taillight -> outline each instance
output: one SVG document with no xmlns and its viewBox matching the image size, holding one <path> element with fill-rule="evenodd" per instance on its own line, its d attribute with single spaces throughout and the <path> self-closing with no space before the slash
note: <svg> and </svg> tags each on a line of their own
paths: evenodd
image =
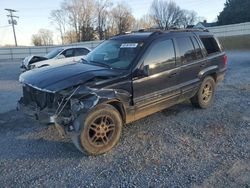
<svg viewBox="0 0 250 188">
<path fill-rule="evenodd" d="M 228 60 L 227 55 L 224 55 L 224 65 L 227 65 Z"/>
</svg>

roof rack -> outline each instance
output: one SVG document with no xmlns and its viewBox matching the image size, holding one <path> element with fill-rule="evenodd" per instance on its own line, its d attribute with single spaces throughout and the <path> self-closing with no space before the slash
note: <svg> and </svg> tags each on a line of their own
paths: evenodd
<svg viewBox="0 0 250 188">
<path fill-rule="evenodd" d="M 182 29 L 176 28 L 171 28 L 170 30 L 166 30 L 166 31 L 173 32 L 209 32 L 209 30 L 208 29 L 198 28 L 186 28 Z"/>
<path fill-rule="evenodd" d="M 154 28 L 151 28 L 147 29 L 140 29 L 134 33 L 136 33 L 151 32 L 153 32 L 148 36 L 150 37 L 155 35 L 159 35 L 163 33 L 165 33 L 160 29 Z"/>
<path fill-rule="evenodd" d="M 208 29 L 200 28 L 178 28 L 175 27 L 171 28 L 167 30 L 163 30 L 159 28 L 154 28 L 140 29 L 137 31 L 135 32 L 156 32 L 160 33 L 159 32 L 163 33 L 168 32 L 209 32 Z"/>
<path fill-rule="evenodd" d="M 209 32 L 209 30 L 208 29 L 200 28 L 179 28 L 173 27 L 175 28 L 171 28 L 167 30 L 163 30 L 159 28 L 144 28 L 134 31 L 127 31 L 116 35 L 114 36 L 126 35 L 135 33 L 152 32 L 149 36 L 152 37 L 150 36 L 159 35 L 164 33 L 173 32 Z"/>
</svg>

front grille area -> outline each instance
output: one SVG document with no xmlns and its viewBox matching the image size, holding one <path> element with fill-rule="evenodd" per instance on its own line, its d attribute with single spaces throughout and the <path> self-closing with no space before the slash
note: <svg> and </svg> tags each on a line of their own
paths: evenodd
<svg viewBox="0 0 250 188">
<path fill-rule="evenodd" d="M 27 105 L 31 103 L 35 103 L 40 109 L 41 110 L 45 108 L 45 107 L 52 108 L 54 103 L 55 94 L 39 90 L 29 86 L 25 85 L 24 87 L 23 85 L 23 102 L 26 106 Z"/>
</svg>

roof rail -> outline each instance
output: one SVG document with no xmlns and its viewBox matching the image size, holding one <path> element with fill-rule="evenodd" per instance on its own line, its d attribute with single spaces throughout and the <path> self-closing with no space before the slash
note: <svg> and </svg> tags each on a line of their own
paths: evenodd
<svg viewBox="0 0 250 188">
<path fill-rule="evenodd" d="M 173 27 L 175 28 L 171 28 L 167 30 L 163 30 L 159 28 L 143 28 L 136 31 L 128 31 L 115 35 L 116 36 L 131 34 L 135 33 L 152 32 L 149 36 L 150 37 L 155 35 L 159 35 L 164 33 L 173 32 L 209 32 L 209 30 L 208 29 L 200 28 L 179 28 Z"/>
<path fill-rule="evenodd" d="M 154 28 L 140 29 L 137 31 L 134 32 L 159 32 L 157 33 L 162 32 L 160 33 L 169 32 L 179 32 L 177 31 L 182 32 L 199 32 L 197 31 L 204 32 L 209 32 L 208 29 L 200 28 L 178 28 L 174 27 L 166 30 L 163 30 L 159 28 Z"/>
<path fill-rule="evenodd" d="M 176 28 L 172 28 L 174 29 L 167 30 L 165 31 L 174 32 L 209 32 L 209 30 L 208 29 L 198 28 L 193 28 L 195 29 L 191 28 L 186 28 L 182 29 Z"/>
</svg>

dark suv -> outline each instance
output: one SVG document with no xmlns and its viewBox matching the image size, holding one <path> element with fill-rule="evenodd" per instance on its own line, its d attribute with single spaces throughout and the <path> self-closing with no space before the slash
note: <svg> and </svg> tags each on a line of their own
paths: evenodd
<svg viewBox="0 0 250 188">
<path fill-rule="evenodd" d="M 22 109 L 39 120 L 54 123 L 61 134 L 69 134 L 78 149 L 94 155 L 100 154 L 108 151 L 116 145 L 119 139 L 123 125 L 162 110 L 190 98 L 192 104 L 201 108 L 207 108 L 212 103 L 217 82 L 223 79 L 226 70 L 227 58 L 216 38 L 210 33 L 205 31 L 183 30 L 175 30 L 171 31 L 140 32 L 116 36 L 102 43 L 78 63 L 59 66 L 46 67 L 24 73 L 20 77 L 20 81 L 23 85 L 23 96 L 18 103 L 18 109 Z"/>
</svg>

